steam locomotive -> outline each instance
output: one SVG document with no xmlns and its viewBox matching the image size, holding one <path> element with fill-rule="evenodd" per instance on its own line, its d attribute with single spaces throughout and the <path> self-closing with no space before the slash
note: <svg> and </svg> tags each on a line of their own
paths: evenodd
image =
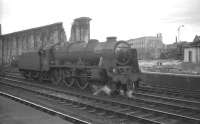
<svg viewBox="0 0 200 124">
<path fill-rule="evenodd" d="M 137 57 L 137 53 L 135 49 L 130 48 L 130 46 L 127 42 L 123 41 L 117 41 L 115 37 L 108 37 L 106 42 L 100 42 L 97 40 L 91 40 L 87 43 L 83 41 L 76 42 L 72 42 L 64 45 L 57 44 L 49 48 L 41 49 L 37 51 L 33 51 L 25 53 L 19 56 L 18 66 L 20 71 L 25 77 L 29 79 L 40 80 L 49 80 L 56 85 L 61 84 L 70 87 L 73 85 L 77 86 L 81 89 L 85 89 L 95 83 L 104 85 L 105 83 L 109 83 L 115 87 L 116 83 L 126 84 L 128 88 L 132 88 L 133 82 L 134 81 L 138 80 L 140 71 L 139 70 L 138 62 Z"/>
</svg>

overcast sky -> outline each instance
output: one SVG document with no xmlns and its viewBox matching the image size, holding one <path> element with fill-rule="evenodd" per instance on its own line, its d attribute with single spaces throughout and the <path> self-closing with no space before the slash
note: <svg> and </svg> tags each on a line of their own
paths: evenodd
<svg viewBox="0 0 200 124">
<path fill-rule="evenodd" d="M 177 28 L 181 25 L 185 25 L 180 29 L 181 37 L 180 35 L 181 40 L 187 41 L 191 42 L 196 34 L 200 35 L 200 0 L 0 0 L 0 22 L 2 25 L 2 30 L 3 34 L 17 31 L 40 26 L 49 24 L 57 22 L 63 22 L 67 37 L 68 39 L 70 36 L 70 29 L 74 18 L 85 16 L 92 18 L 91 25 L 91 38 L 99 39 L 101 41 L 105 41 L 106 36 L 117 36 L 119 40 L 126 40 L 139 37 L 146 36 L 154 36 L 159 32 L 163 34 L 163 42 L 168 44 L 175 42 L 175 37 L 177 34 Z"/>
</svg>

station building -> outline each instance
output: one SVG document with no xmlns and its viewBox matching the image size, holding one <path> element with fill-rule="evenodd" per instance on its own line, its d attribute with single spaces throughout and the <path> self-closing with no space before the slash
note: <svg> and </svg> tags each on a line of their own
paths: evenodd
<svg viewBox="0 0 200 124">
<path fill-rule="evenodd" d="M 128 40 L 128 42 L 131 46 L 132 48 L 136 48 L 137 50 L 139 60 L 140 59 L 156 59 L 160 57 L 161 51 L 165 46 L 164 45 L 162 41 L 162 34 L 160 33 L 158 34 L 156 35 L 158 36 L 149 36 L 141 37 L 134 39 L 132 39 Z"/>
<path fill-rule="evenodd" d="M 196 35 L 193 41 L 194 42 L 192 42 L 187 46 L 184 48 L 184 62 L 189 62 L 197 64 L 200 64 L 200 36 L 198 36 Z"/>
</svg>

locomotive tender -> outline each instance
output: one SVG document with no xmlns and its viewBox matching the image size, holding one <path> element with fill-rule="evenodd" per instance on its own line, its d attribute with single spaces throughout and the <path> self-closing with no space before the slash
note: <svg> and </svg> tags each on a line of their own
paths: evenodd
<svg viewBox="0 0 200 124">
<path fill-rule="evenodd" d="M 116 37 L 108 37 L 106 42 L 99 42 L 96 40 L 91 40 L 87 43 L 83 41 L 76 42 L 72 42 L 64 45 L 57 44 L 49 48 L 44 49 L 44 48 L 37 51 L 33 51 L 25 53 L 19 56 L 18 65 L 20 71 L 26 78 L 30 78 L 36 80 L 49 80 L 56 85 L 61 84 L 66 85 L 68 88 L 75 84 L 81 89 L 84 89 L 90 85 L 95 84 L 93 83 L 103 85 L 109 82 L 114 88 L 117 83 L 126 84 L 129 89 L 133 87 L 133 81 L 138 80 L 140 72 L 139 69 L 137 57 L 137 53 L 135 49 L 130 48 L 130 46 L 127 42 L 123 41 L 116 41 Z"/>
</svg>

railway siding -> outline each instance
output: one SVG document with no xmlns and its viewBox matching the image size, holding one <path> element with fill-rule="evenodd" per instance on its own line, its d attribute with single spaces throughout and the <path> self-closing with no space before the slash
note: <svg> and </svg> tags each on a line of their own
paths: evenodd
<svg viewBox="0 0 200 124">
<path fill-rule="evenodd" d="M 182 74 L 184 75 L 178 74 L 171 74 L 155 73 L 141 73 L 141 77 L 144 83 L 148 85 L 157 86 L 165 88 L 173 89 L 182 90 L 184 89 L 186 92 L 195 91 L 200 91 L 200 76 L 194 75 L 188 75 Z"/>
</svg>

